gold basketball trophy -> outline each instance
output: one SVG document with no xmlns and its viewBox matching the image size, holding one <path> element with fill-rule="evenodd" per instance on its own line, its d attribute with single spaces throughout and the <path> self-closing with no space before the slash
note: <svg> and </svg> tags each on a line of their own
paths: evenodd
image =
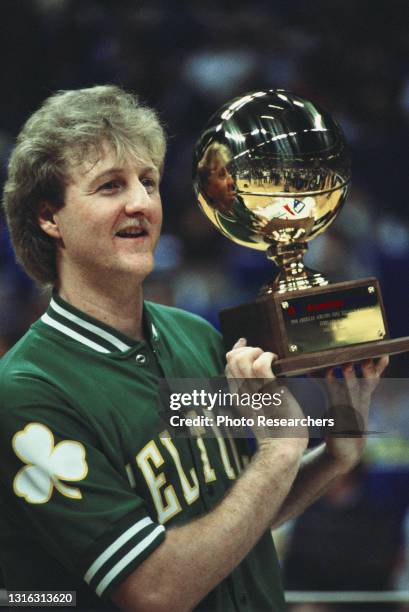
<svg viewBox="0 0 409 612">
<path fill-rule="evenodd" d="M 262 347 L 279 355 L 273 369 L 277 375 L 295 375 L 340 364 L 409 350 L 409 337 L 390 340 L 378 281 L 374 278 L 330 284 L 322 274 L 305 266 L 303 257 L 311 240 L 327 229 L 339 213 L 346 199 L 350 184 L 350 163 L 342 130 L 328 113 L 310 101 L 283 90 L 265 90 L 248 93 L 227 103 L 214 114 L 205 127 L 196 146 L 194 160 L 194 186 L 201 209 L 223 235 L 242 246 L 263 251 L 280 268 L 277 277 L 262 287 L 256 301 L 222 311 L 220 317 L 226 348 L 230 349 L 239 336 L 246 337 L 249 345 Z"/>
</svg>

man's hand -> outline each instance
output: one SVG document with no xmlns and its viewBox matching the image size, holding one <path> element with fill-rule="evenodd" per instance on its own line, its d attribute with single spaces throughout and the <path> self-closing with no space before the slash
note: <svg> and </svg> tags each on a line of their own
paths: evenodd
<svg viewBox="0 0 409 612">
<path fill-rule="evenodd" d="M 231 351 L 226 354 L 227 365 L 225 373 L 227 378 L 245 379 L 254 378 L 264 378 L 268 379 L 275 378 L 271 368 L 273 362 L 278 356 L 271 352 L 264 352 L 260 347 L 248 347 L 247 342 L 245 338 L 240 338 L 234 345 Z"/>
<path fill-rule="evenodd" d="M 299 405 L 289 390 L 284 388 L 276 382 L 276 378 L 272 370 L 272 364 L 277 359 L 277 355 L 271 352 L 264 352 L 260 347 L 248 347 L 246 339 L 240 338 L 226 356 L 227 364 L 225 372 L 231 392 L 242 394 L 269 393 L 271 397 L 278 392 L 281 397 L 282 402 L 280 406 L 272 406 L 265 409 L 254 410 L 248 407 L 236 406 L 240 416 L 252 417 L 263 414 L 268 417 L 294 419 L 302 419 L 304 415 Z M 308 442 L 308 429 L 300 425 L 299 427 L 287 427 L 274 428 L 274 432 L 264 427 L 254 427 L 253 432 L 260 446 L 265 443 L 284 444 L 289 450 L 293 448 L 302 452 L 306 449 Z"/>
<path fill-rule="evenodd" d="M 326 443 L 319 446 L 304 455 L 301 467 L 290 491 L 280 509 L 273 524 L 275 528 L 292 518 L 296 517 L 324 493 L 344 473 L 350 470 L 360 459 L 364 446 L 364 433 L 367 429 L 369 405 L 372 394 L 379 382 L 380 377 L 388 363 L 388 358 L 384 357 L 376 362 L 369 360 L 361 364 L 362 378 L 357 378 L 354 365 L 348 364 L 343 367 L 343 379 L 337 379 L 332 369 L 327 371 L 323 379 L 329 398 L 330 404 L 329 416 L 335 418 L 335 426 L 326 438 Z"/>
<path fill-rule="evenodd" d="M 360 460 L 365 444 L 364 436 L 368 426 L 369 407 L 372 395 L 378 384 L 381 376 L 390 361 L 386 355 L 375 362 L 372 358 L 361 363 L 362 377 L 358 378 L 353 364 L 347 364 L 342 368 L 343 378 L 337 379 L 333 369 L 328 370 L 325 375 L 325 379 L 330 405 L 330 414 L 335 420 L 335 427 L 325 439 L 327 455 L 335 461 L 342 471 L 348 471 Z"/>
<path fill-rule="evenodd" d="M 246 393 L 250 394 L 258 392 L 262 387 L 275 379 L 272 369 L 272 363 L 278 356 L 271 352 L 264 352 L 260 347 L 249 347 L 245 338 L 240 338 L 234 345 L 231 351 L 226 354 L 226 364 L 225 374 L 231 391 L 240 394 Z"/>
</svg>

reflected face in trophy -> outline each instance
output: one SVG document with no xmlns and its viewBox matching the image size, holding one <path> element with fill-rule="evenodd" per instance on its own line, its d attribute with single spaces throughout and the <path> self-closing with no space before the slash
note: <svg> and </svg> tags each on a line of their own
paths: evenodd
<svg viewBox="0 0 409 612">
<path fill-rule="evenodd" d="M 216 208 L 221 211 L 229 211 L 234 203 L 236 196 L 236 188 L 234 179 L 225 166 L 216 161 L 210 166 L 210 171 L 205 189 L 207 194 L 211 199 L 215 207 Z"/>
<path fill-rule="evenodd" d="M 235 179 L 229 171 L 227 166 L 231 160 L 231 154 L 227 146 L 216 142 L 205 149 L 204 153 L 198 165 L 198 171 L 200 178 L 201 186 L 208 199 L 210 205 L 215 209 L 221 212 L 230 212 L 236 199 L 237 189 Z"/>
</svg>

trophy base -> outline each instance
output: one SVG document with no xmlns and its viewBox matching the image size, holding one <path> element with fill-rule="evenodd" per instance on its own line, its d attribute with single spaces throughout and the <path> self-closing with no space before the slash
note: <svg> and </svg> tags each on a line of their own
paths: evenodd
<svg viewBox="0 0 409 612">
<path fill-rule="evenodd" d="M 386 355 L 393 355 L 409 351 L 409 336 L 398 338 L 364 343 L 359 345 L 323 351 L 280 359 L 273 364 L 273 371 L 276 376 L 295 376 L 310 373 L 315 371 L 329 368 L 347 363 L 358 362 L 371 358 L 376 358 Z"/>
<path fill-rule="evenodd" d="M 389 339 L 387 324 L 379 284 L 375 277 L 360 280 L 345 282 L 302 290 L 283 293 L 274 293 L 259 298 L 253 302 L 225 310 L 220 313 L 221 326 L 226 348 L 230 350 L 239 337 L 246 337 L 249 346 L 256 346 L 279 355 L 272 370 L 278 375 L 290 376 L 383 355 L 409 351 L 409 338 Z"/>
</svg>

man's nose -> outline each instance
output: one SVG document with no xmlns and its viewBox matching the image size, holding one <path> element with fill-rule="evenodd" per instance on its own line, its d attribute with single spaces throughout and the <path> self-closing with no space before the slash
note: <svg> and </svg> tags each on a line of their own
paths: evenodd
<svg viewBox="0 0 409 612">
<path fill-rule="evenodd" d="M 228 173 L 227 176 L 226 182 L 229 187 L 233 187 L 235 186 L 235 182 L 233 177 L 232 175 Z"/>
<path fill-rule="evenodd" d="M 139 213 L 144 213 L 148 208 L 150 203 L 149 196 L 144 185 L 138 180 L 130 185 L 126 195 L 125 210 L 126 214 L 131 215 Z"/>
</svg>

